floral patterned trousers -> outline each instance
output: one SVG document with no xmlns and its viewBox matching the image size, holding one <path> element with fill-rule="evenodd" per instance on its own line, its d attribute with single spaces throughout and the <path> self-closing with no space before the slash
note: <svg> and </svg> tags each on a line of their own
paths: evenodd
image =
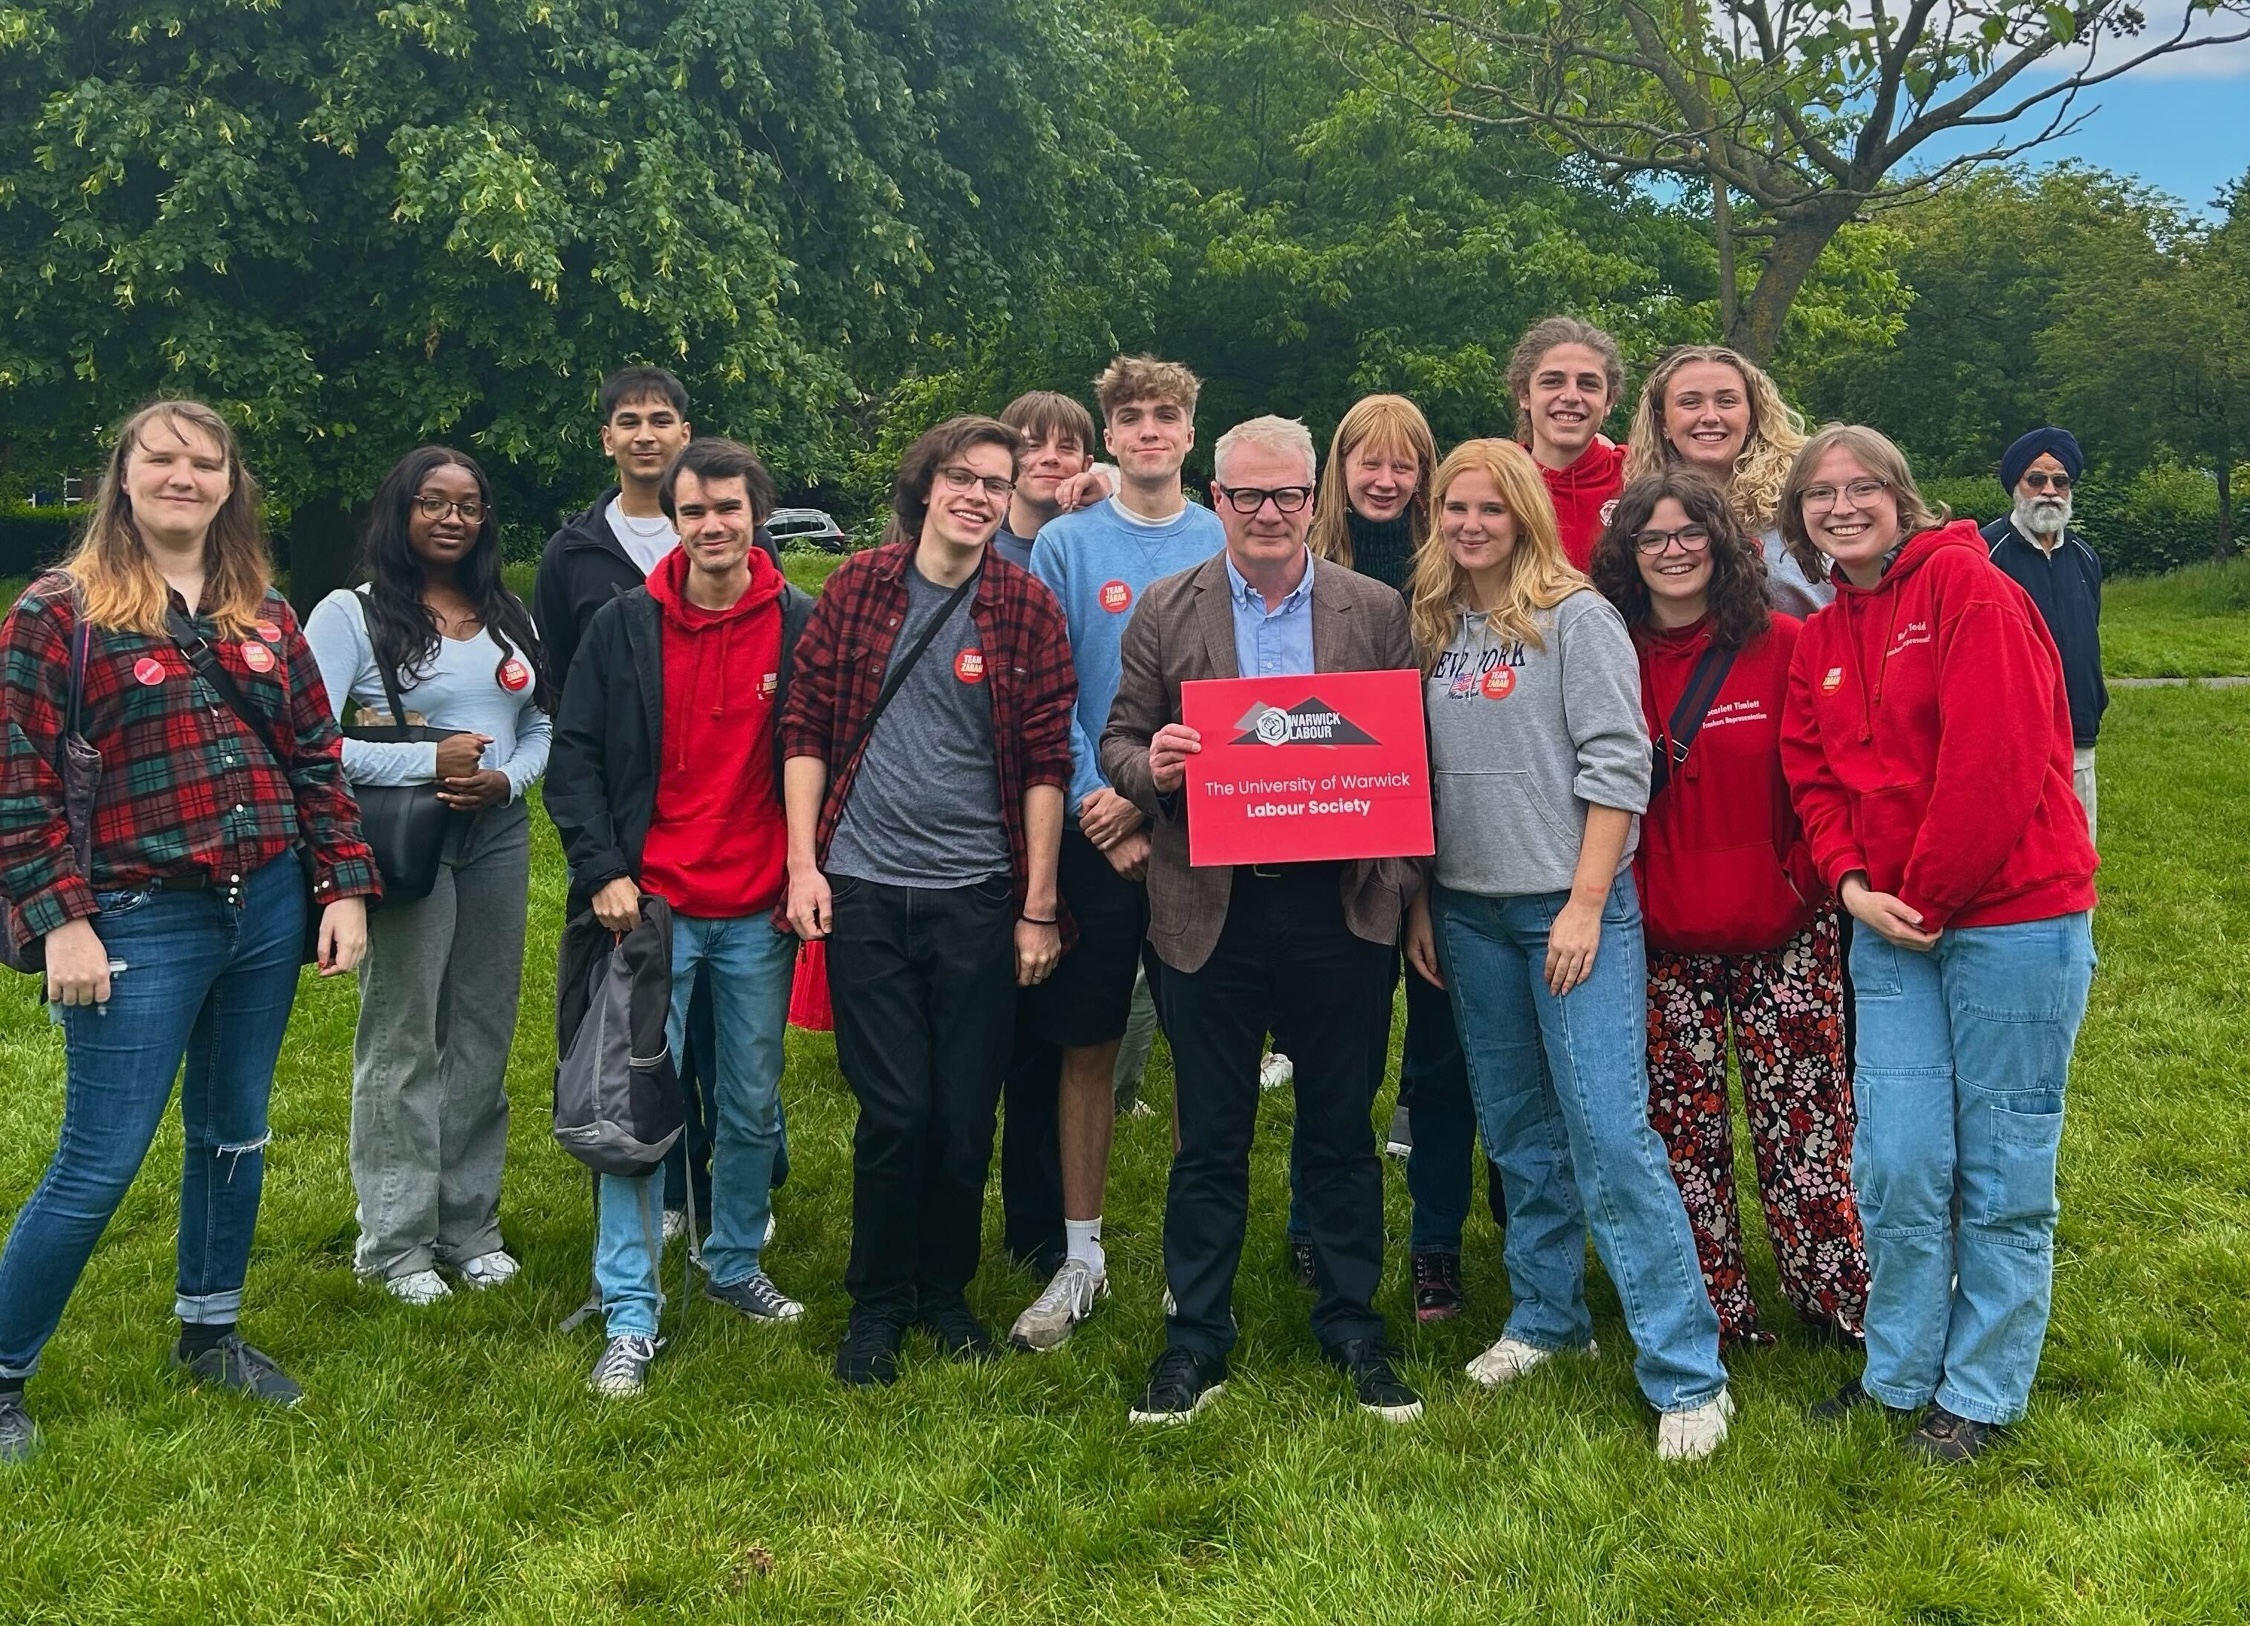
<svg viewBox="0 0 2250 1626">
<path fill-rule="evenodd" d="M 1770 1343 L 1748 1285 L 1735 1189 L 1733 1137 L 1727 1093 L 1727 1038 L 1731 1022 L 1764 1211 L 1784 1294 L 1804 1321 L 1857 1337 L 1867 1297 L 1867 1269 L 1849 1165 L 1855 1118 L 1846 1065 L 1839 915 L 1827 905 L 1796 935 L 1776 950 L 1730 955 L 1649 953 L 1649 1121 L 1663 1140 L 1695 1235 L 1702 1272 L 1726 1342 Z"/>
</svg>

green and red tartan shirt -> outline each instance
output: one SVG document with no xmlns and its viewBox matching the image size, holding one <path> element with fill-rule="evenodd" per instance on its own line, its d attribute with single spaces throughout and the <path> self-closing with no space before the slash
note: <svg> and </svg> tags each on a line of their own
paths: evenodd
<svg viewBox="0 0 2250 1626">
<path fill-rule="evenodd" d="M 224 888 L 306 842 L 315 858 L 315 900 L 379 894 L 377 871 L 341 768 L 340 736 L 316 665 L 287 601 L 269 589 L 249 638 L 222 641 L 208 617 L 196 622 L 247 703 L 264 718 L 289 757 L 284 766 L 197 672 L 170 637 L 96 628 L 90 638 L 80 715 L 80 731 L 103 758 L 92 826 L 92 875 L 82 874 L 68 839 L 56 759 L 68 701 L 70 648 L 77 621 L 72 581 L 56 571 L 34 580 L 0 627 L 0 892 L 16 903 L 24 933 L 34 937 L 96 912 L 95 893 L 197 877 Z"/>
</svg>

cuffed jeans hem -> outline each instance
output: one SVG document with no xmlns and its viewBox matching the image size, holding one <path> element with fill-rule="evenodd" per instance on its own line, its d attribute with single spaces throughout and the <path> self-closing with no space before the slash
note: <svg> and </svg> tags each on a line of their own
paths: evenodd
<svg viewBox="0 0 2250 1626">
<path fill-rule="evenodd" d="M 752 1251 L 748 1268 L 738 1273 L 722 1279 L 714 1273 L 710 1278 L 711 1285 L 715 1288 L 723 1289 L 732 1287 L 749 1280 L 760 1273 L 761 1267 L 758 1254 Z"/>
<path fill-rule="evenodd" d="M 621 1310 L 604 1316 L 606 1335 L 611 1339 L 628 1336 L 658 1337 L 658 1328 L 647 1318 L 637 1313 Z"/>
<path fill-rule="evenodd" d="M 1863 1374 L 1860 1380 L 1861 1388 L 1883 1404 L 1896 1410 L 1908 1411 L 1916 1410 L 1930 1403 L 1936 1392 L 1932 1389 L 1916 1389 L 1872 1379 Z"/>
<path fill-rule="evenodd" d="M 505 1240 L 496 1220 L 469 1243 L 440 1243 L 433 1252 L 433 1264 L 444 1264 L 458 1268 L 470 1261 L 505 1249 Z"/>
<path fill-rule="evenodd" d="M 1722 1383 L 1718 1388 L 1698 1398 L 1677 1400 L 1673 1405 L 1657 1407 L 1659 1416 L 1679 1415 L 1699 1409 L 1710 1404 L 1727 1392 L 1728 1386 Z"/>
<path fill-rule="evenodd" d="M 1955 1415 L 1983 1425 L 1998 1427 L 2009 1426 L 2021 1421 L 2027 1413 L 2027 1407 L 2005 1409 L 2006 1415 L 1993 1415 L 1995 1408 L 1967 1400 L 1961 1396 L 1946 1383 L 1941 1382 L 1934 1397 L 1935 1403 Z"/>
<path fill-rule="evenodd" d="M 27 1366 L 17 1367 L 0 1362 L 0 1380 L 14 1382 L 27 1380 L 36 1375 L 39 1364 L 38 1358 L 34 1357 Z"/>
<path fill-rule="evenodd" d="M 177 1295 L 175 1301 L 175 1313 L 182 1322 L 190 1324 L 226 1324 L 238 1321 L 244 1295 L 241 1289 L 201 1295 Z"/>
</svg>

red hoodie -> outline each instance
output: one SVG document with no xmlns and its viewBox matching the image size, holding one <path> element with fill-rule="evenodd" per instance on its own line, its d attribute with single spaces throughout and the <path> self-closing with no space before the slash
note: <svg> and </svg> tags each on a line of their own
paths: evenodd
<svg viewBox="0 0 2250 1626">
<path fill-rule="evenodd" d="M 1777 614 L 1768 633 L 1739 651 L 1690 751 L 1643 818 L 1635 865 L 1650 948 L 1676 953 L 1737 954 L 1778 948 L 1803 927 L 1827 889 L 1820 884 L 1792 806 L 1780 756 L 1780 727 L 1790 662 L 1803 623 Z M 1670 750 L 1669 724 L 1710 637 L 1707 619 L 1683 629 L 1636 631 L 1644 715 L 1659 759 Z"/>
<path fill-rule="evenodd" d="M 1562 547 L 1573 566 L 1583 572 L 1589 568 L 1592 552 L 1622 488 L 1622 473 L 1627 454 L 1625 449 L 1599 434 L 1569 467 L 1558 470 L 1539 465 L 1555 509 Z"/>
<path fill-rule="evenodd" d="M 643 848 L 642 886 L 670 901 L 676 912 L 696 918 L 727 919 L 768 912 L 777 903 L 784 883 L 787 829 L 773 777 L 773 733 L 781 651 L 783 574 L 760 549 L 749 551 L 750 586 L 728 610 L 706 611 L 686 601 L 689 556 L 683 546 L 661 561 L 646 583 L 659 608 L 663 675 L 663 733 L 653 820 Z"/>
<path fill-rule="evenodd" d="M 1836 577 L 1837 600 L 1806 621 L 1790 670 L 1782 740 L 1784 766 L 1818 870 L 1831 887 L 1853 869 L 1922 913 L 1924 930 L 2020 923 L 2091 909 L 2097 860 L 2072 783 L 2072 733 L 2058 651 L 2040 615 L 2020 587 L 1992 565 L 1974 521 L 1962 520 L 1910 539 L 1877 586 L 1861 590 Z"/>
</svg>

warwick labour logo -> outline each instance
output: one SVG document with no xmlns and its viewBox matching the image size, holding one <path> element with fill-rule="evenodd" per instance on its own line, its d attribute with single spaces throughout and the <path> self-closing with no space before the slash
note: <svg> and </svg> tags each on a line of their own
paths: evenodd
<svg viewBox="0 0 2250 1626">
<path fill-rule="evenodd" d="M 1235 725 L 1242 731 L 1231 744 L 1261 744 L 1276 746 L 1302 744 L 1332 745 L 1372 745 L 1380 742 L 1318 697 L 1310 697 L 1285 710 L 1262 703 L 1253 705 Z"/>
</svg>

